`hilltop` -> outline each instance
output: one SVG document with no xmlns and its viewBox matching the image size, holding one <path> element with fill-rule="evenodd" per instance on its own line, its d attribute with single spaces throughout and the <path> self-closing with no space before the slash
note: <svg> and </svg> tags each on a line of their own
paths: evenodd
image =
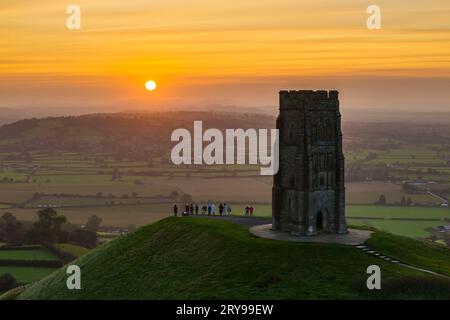
<svg viewBox="0 0 450 320">
<path fill-rule="evenodd" d="M 68 291 L 65 286 L 66 276 L 64 268 L 30 286 L 17 297 L 20 299 L 350 299 L 385 298 L 450 298 L 450 284 L 444 279 L 407 269 L 381 260 L 348 246 L 292 243 L 253 238 L 245 227 L 225 221 L 207 219 L 169 218 L 141 228 L 135 232 L 121 237 L 88 253 L 74 262 L 82 268 L 82 291 Z M 396 253 L 396 244 L 405 245 L 405 240 L 414 243 L 414 252 L 403 253 L 403 258 L 414 262 L 421 250 L 427 250 L 427 259 L 444 262 L 450 261 L 449 251 L 439 251 L 413 240 L 383 234 L 372 239 L 371 246 L 381 250 L 384 243 L 388 241 L 390 253 Z M 378 264 L 382 270 L 382 290 L 377 292 L 365 290 L 367 265 Z"/>
</svg>

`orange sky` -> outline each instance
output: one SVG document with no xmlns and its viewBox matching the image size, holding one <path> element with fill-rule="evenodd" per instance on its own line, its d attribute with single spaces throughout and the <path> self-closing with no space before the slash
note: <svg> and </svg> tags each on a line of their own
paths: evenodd
<svg viewBox="0 0 450 320">
<path fill-rule="evenodd" d="M 230 104 L 252 106 L 277 105 L 277 92 L 281 89 L 339 89 L 344 108 L 395 108 L 399 110 L 449 110 L 450 85 L 450 2 L 446 0 L 410 1 L 376 1 L 382 11 L 382 30 L 370 31 L 366 29 L 366 7 L 373 2 L 350 0 L 330 1 L 272 0 L 242 1 L 188 0 L 75 0 L 68 2 L 57 0 L 1 0 L 0 5 L 0 107 L 43 107 L 86 106 L 131 109 L 176 106 L 202 106 L 212 104 Z M 66 7 L 71 3 L 79 5 L 82 11 L 82 28 L 79 32 L 66 30 Z M 151 93 L 145 91 L 144 84 L 149 78 L 158 82 L 158 90 Z"/>
</svg>

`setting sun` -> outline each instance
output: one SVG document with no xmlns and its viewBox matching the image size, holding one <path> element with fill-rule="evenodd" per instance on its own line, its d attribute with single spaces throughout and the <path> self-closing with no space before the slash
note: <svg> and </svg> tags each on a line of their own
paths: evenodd
<svg viewBox="0 0 450 320">
<path fill-rule="evenodd" d="M 157 86 L 155 81 L 150 80 L 146 82 L 145 86 L 148 91 L 153 91 L 155 90 Z"/>
</svg>

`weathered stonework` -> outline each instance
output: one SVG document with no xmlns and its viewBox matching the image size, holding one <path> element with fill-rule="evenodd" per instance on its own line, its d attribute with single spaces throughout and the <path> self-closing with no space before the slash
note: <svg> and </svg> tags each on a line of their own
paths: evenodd
<svg viewBox="0 0 450 320">
<path fill-rule="evenodd" d="M 272 193 L 272 207 L 273 223 L 272 228 L 275 230 L 288 231 L 296 235 L 315 235 L 319 232 L 337 233 L 341 234 L 347 232 L 345 217 L 344 159 L 342 148 L 341 118 L 337 91 L 280 91 L 280 112 L 275 126 L 279 129 L 280 137 L 279 151 L 280 161 L 279 171 L 274 177 Z"/>
</svg>

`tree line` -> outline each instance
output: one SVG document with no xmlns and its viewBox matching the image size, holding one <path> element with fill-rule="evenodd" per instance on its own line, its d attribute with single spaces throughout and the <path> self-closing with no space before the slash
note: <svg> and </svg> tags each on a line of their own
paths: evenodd
<svg viewBox="0 0 450 320">
<path fill-rule="evenodd" d="M 4 213 L 0 218 L 0 242 L 16 245 L 35 244 L 49 245 L 53 243 L 70 243 L 93 249 L 97 244 L 97 231 L 99 230 L 102 220 L 99 216 L 93 215 L 89 218 L 83 229 L 69 223 L 66 217 L 58 214 L 56 210 L 52 208 L 45 208 L 37 211 L 37 221 L 33 223 L 31 227 L 27 227 L 19 221 L 12 213 L 8 212 Z"/>
</svg>

